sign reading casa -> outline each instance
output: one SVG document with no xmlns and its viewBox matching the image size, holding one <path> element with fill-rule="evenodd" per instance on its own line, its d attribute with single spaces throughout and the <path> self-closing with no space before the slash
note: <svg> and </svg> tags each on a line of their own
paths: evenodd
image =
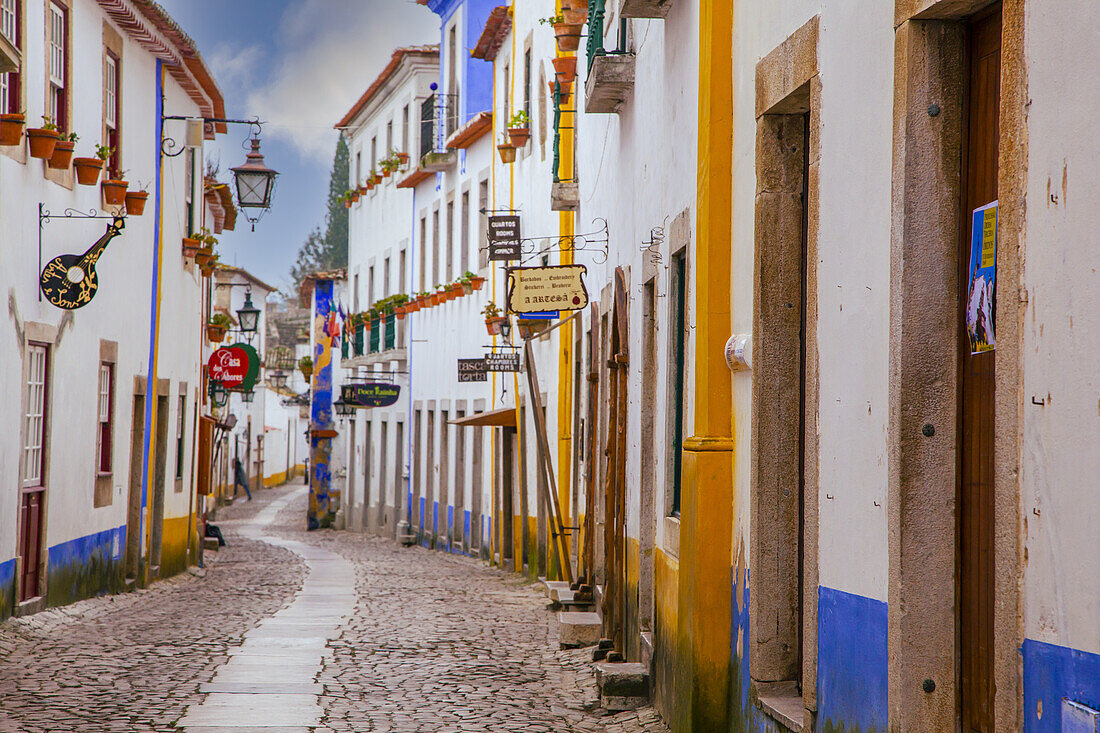
<svg viewBox="0 0 1100 733">
<path fill-rule="evenodd" d="M 384 382 L 367 382 L 363 383 L 344 384 L 341 389 L 341 395 L 343 402 L 362 407 L 388 407 L 396 403 L 400 395 L 400 385 Z"/>
<path fill-rule="evenodd" d="M 255 348 L 245 343 L 238 343 L 217 349 L 211 356 L 207 364 L 210 379 L 219 383 L 227 389 L 243 391 L 247 392 L 252 390 L 258 377 L 260 360 Z"/>
<path fill-rule="evenodd" d="M 567 310 L 579 310 L 588 306 L 589 298 L 583 279 L 588 269 L 583 265 L 560 265 L 553 266 L 522 268 L 511 268 L 508 272 L 509 278 L 508 307 L 511 312 L 518 314 Z"/>
</svg>

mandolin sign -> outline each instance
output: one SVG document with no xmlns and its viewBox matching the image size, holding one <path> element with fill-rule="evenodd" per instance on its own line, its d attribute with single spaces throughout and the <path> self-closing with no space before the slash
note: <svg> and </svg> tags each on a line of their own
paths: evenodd
<svg viewBox="0 0 1100 733">
<path fill-rule="evenodd" d="M 98 288 L 98 281 L 95 267 L 99 258 L 112 239 L 120 234 L 125 225 L 125 218 L 115 217 L 103 236 L 82 255 L 67 254 L 56 257 L 48 263 L 41 273 L 40 282 L 41 292 L 50 303 L 61 309 L 74 310 L 88 304 L 94 297 Z"/>
</svg>

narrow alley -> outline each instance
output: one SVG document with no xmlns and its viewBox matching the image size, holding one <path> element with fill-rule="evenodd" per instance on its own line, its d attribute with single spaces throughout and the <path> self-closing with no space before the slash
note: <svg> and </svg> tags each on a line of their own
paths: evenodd
<svg viewBox="0 0 1100 733">
<path fill-rule="evenodd" d="M 297 731 L 603 731 L 626 733 L 667 730 L 652 707 L 610 715 L 600 708 L 588 650 L 559 650 L 544 588 L 471 560 L 344 532 L 298 531 L 307 498 L 303 486 L 295 483 L 223 509 L 218 520 L 229 546 L 207 556 L 206 568 L 131 593 L 100 597 L 0 623 L 0 730 L 4 733 L 174 731 L 201 733 L 232 730 Z M 324 575 L 354 569 L 354 595 L 348 594 L 346 611 L 326 630 L 327 619 L 345 603 Z"/>
</svg>

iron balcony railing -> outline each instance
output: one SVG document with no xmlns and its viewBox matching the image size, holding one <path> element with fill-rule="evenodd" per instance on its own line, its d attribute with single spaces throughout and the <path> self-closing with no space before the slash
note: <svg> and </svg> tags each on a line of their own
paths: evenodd
<svg viewBox="0 0 1100 733">
<path fill-rule="evenodd" d="M 458 94 L 449 94 L 435 93 L 422 103 L 421 116 L 420 153 L 421 158 L 430 153 L 443 153 L 448 151 L 445 145 L 446 140 L 458 127 Z"/>
</svg>

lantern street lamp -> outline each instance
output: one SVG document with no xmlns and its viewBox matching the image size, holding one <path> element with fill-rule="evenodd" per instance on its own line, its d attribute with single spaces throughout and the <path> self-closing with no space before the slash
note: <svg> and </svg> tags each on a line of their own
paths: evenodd
<svg viewBox="0 0 1100 733">
<path fill-rule="evenodd" d="M 258 327 L 260 311 L 253 304 L 251 300 L 251 291 L 246 291 L 246 298 L 243 307 L 237 311 L 238 319 L 240 326 L 240 330 L 245 333 L 255 333 Z"/>
<path fill-rule="evenodd" d="M 275 183 L 278 173 L 265 165 L 263 156 L 260 150 L 260 139 L 254 136 L 251 140 L 251 152 L 247 153 L 246 162 L 242 165 L 231 169 L 235 179 L 238 206 L 243 210 L 254 231 L 255 224 L 270 205 Z M 254 218 L 247 212 L 254 209 L 260 209 Z"/>
<path fill-rule="evenodd" d="M 277 390 L 281 390 L 285 388 L 287 383 L 287 374 L 280 370 L 275 370 L 269 375 L 271 379 L 273 387 Z"/>
<path fill-rule="evenodd" d="M 500 332 L 502 337 L 506 343 L 511 343 L 510 335 L 512 327 L 510 318 L 509 318 L 500 324 Z"/>
<path fill-rule="evenodd" d="M 223 407 L 227 403 L 229 395 L 227 390 L 221 383 L 214 380 L 210 380 L 208 388 L 208 393 L 214 406 L 217 407 Z"/>
<path fill-rule="evenodd" d="M 342 398 L 333 403 L 336 413 L 341 417 L 347 417 L 353 415 L 355 411 L 355 407 L 353 404 L 345 402 Z"/>
<path fill-rule="evenodd" d="M 255 392 L 251 390 L 240 393 L 242 402 L 245 403 L 252 403 L 254 400 Z"/>
</svg>

